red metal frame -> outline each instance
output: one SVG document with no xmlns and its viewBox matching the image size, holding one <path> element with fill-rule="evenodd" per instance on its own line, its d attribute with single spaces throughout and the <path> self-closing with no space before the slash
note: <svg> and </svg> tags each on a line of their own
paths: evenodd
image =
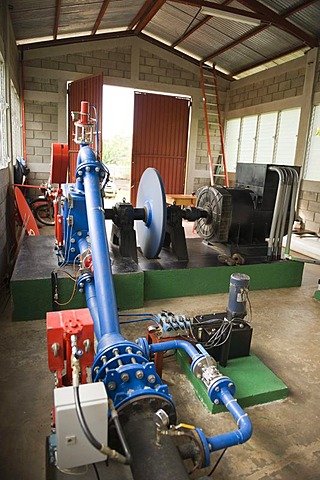
<svg viewBox="0 0 320 480">
<path fill-rule="evenodd" d="M 92 365 L 94 358 L 94 325 L 89 311 L 86 307 L 85 309 L 58 311 L 60 312 L 48 312 L 46 317 L 47 325 L 47 339 L 48 363 L 50 371 L 57 373 L 57 386 L 72 385 L 71 353 L 71 335 L 77 335 L 78 343 L 78 348 L 83 350 L 83 354 L 80 358 L 81 378 L 81 383 L 86 383 L 86 368 Z M 90 348 L 86 351 L 84 343 L 85 339 L 90 342 Z"/>
</svg>

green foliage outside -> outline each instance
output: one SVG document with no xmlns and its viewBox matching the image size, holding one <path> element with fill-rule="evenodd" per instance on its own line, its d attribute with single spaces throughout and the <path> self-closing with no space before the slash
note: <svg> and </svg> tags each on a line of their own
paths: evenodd
<svg viewBox="0 0 320 480">
<path fill-rule="evenodd" d="M 115 135 L 103 143 L 102 158 L 104 163 L 108 164 L 112 164 L 122 166 L 129 166 L 131 162 L 132 138 L 131 136 Z"/>
</svg>

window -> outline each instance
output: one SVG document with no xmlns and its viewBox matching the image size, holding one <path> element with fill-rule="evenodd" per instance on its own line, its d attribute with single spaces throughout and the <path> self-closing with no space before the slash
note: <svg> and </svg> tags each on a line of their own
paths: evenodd
<svg viewBox="0 0 320 480">
<path fill-rule="evenodd" d="M 254 115 L 255 116 L 250 116 L 242 118 L 240 132 L 240 137 L 238 155 L 238 162 L 251 163 L 253 162 L 254 156 L 256 137 L 257 124 L 258 116 Z"/>
<path fill-rule="evenodd" d="M 268 164 L 272 163 L 288 165 L 293 165 L 294 163 L 300 115 L 300 108 L 280 111 L 248 116 L 227 121 L 226 130 L 226 155 L 228 170 L 230 172 L 236 172 L 236 162 Z"/>
<path fill-rule="evenodd" d="M 9 160 L 8 154 L 7 131 L 6 117 L 6 113 L 8 106 L 6 101 L 5 90 L 5 70 L 4 63 L 0 55 L 0 169 L 6 168 Z"/>
<path fill-rule="evenodd" d="M 256 152 L 255 160 L 257 164 L 258 163 L 267 164 L 272 163 L 274 148 L 275 137 L 277 122 L 277 112 L 271 112 L 273 113 L 261 114 L 259 117 L 258 129 L 257 133 Z"/>
<path fill-rule="evenodd" d="M 296 147 L 299 124 L 300 114 L 300 109 L 293 109 L 289 110 L 284 110 L 279 113 L 279 126 L 276 144 L 275 161 L 274 163 L 282 165 L 293 165 L 295 156 Z"/>
<path fill-rule="evenodd" d="M 228 169 L 229 172 L 235 172 L 236 170 L 237 159 L 238 151 L 238 146 L 240 131 L 240 126 L 241 118 L 233 119 L 227 122 L 226 131 L 226 154 Z"/>
<path fill-rule="evenodd" d="M 318 106 L 314 106 L 312 116 L 309 133 L 306 158 L 304 177 L 307 180 L 320 181 L 320 105 L 316 105 Z"/>
<path fill-rule="evenodd" d="M 11 126 L 12 132 L 12 156 L 13 160 L 21 156 L 21 123 L 20 106 L 20 102 L 19 97 L 15 88 L 13 82 L 11 82 L 11 122 L 12 128 Z"/>
</svg>

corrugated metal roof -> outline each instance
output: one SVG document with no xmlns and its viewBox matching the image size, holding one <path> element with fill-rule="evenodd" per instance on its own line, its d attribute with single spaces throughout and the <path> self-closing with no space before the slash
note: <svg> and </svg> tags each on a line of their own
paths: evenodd
<svg viewBox="0 0 320 480">
<path fill-rule="evenodd" d="M 215 64 L 220 66 L 224 69 L 231 73 L 235 71 L 241 71 L 246 69 L 257 63 L 259 63 L 264 60 L 267 61 L 267 57 L 263 55 L 253 51 L 244 46 L 240 44 L 238 46 L 219 56 L 214 58 L 213 60 Z"/>
<path fill-rule="evenodd" d="M 171 4 L 165 4 L 143 31 L 146 33 L 150 33 L 164 39 L 170 44 L 171 44 L 182 36 L 189 27 L 194 25 L 205 17 L 200 14 L 196 16 L 198 9 L 192 8 L 183 9 L 181 5 L 169 3 Z"/>
<path fill-rule="evenodd" d="M 145 2 L 145 0 L 110 0 L 107 10 L 102 20 L 97 33 L 101 30 L 110 28 L 114 28 L 128 26 L 135 16 L 137 12 L 142 6 Z"/>
<path fill-rule="evenodd" d="M 320 35 L 320 2 L 318 2 L 306 9 L 299 12 L 291 16 L 289 19 L 297 25 L 303 28 L 317 36 L 319 39 Z"/>
<path fill-rule="evenodd" d="M 12 0 L 10 3 L 10 15 L 13 24 L 15 36 L 17 40 L 36 37 L 42 37 L 52 35 L 55 16 L 56 0 L 49 0 L 45 2 L 37 0 Z M 35 19 L 42 19 L 39 21 L 35 22 Z"/>
<path fill-rule="evenodd" d="M 243 42 L 243 45 L 257 52 L 261 52 L 266 58 L 275 56 L 279 52 L 285 51 L 298 46 L 301 45 L 301 41 L 300 41 L 291 35 L 274 27 L 271 27 L 266 30 Z"/>
<path fill-rule="evenodd" d="M 303 0 L 260 0 L 261 8 L 266 10 L 262 19 L 273 23 L 270 13 L 282 16 L 286 20 L 283 24 L 280 17 L 276 27 L 264 23 L 261 27 L 255 27 L 249 24 L 214 16 L 210 18 L 202 14 L 198 5 L 190 5 L 172 0 L 163 4 L 159 10 L 154 12 L 141 27 L 144 34 L 157 38 L 167 46 L 179 41 L 178 49 L 197 59 L 205 59 L 224 49 L 214 60 L 218 67 L 234 72 L 249 68 L 264 61 L 269 65 L 273 58 L 296 49 L 299 56 L 299 47 L 317 45 L 320 37 L 320 1 L 315 1 L 303 9 Z M 100 16 L 100 10 L 103 5 L 102 0 L 61 0 L 60 16 L 56 10 L 57 0 L 10 0 L 10 13 L 16 38 L 20 43 L 39 42 L 43 37 L 47 40 L 54 40 L 54 30 L 56 19 L 58 18 L 57 38 L 70 38 L 72 42 L 77 40 L 75 36 L 80 35 L 78 41 L 83 41 L 91 32 Z M 135 17 L 137 25 L 141 19 L 136 16 L 144 9 L 142 16 L 149 13 L 145 7 L 155 9 L 157 2 L 146 2 L 146 0 L 110 0 L 103 17 L 96 30 L 97 34 L 112 30 L 118 32 L 126 30 Z M 260 16 L 238 1 L 215 0 L 212 4 L 224 5 L 224 10 L 236 9 Z M 288 30 L 292 25 L 301 31 Z M 200 21 L 202 27 L 196 28 Z M 186 35 L 191 29 L 192 35 Z M 289 11 L 295 12 L 288 16 Z M 249 36 L 254 32 L 254 36 Z"/>
</svg>

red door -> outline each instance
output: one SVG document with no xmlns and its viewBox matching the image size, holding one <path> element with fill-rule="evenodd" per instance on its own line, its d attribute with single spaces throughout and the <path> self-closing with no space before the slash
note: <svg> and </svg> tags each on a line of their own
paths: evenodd
<svg viewBox="0 0 320 480">
<path fill-rule="evenodd" d="M 103 73 L 97 75 L 84 78 L 70 83 L 68 89 L 68 136 L 69 158 L 69 182 L 75 182 L 75 171 L 77 159 L 77 156 L 80 146 L 73 141 L 74 135 L 74 126 L 71 117 L 71 111 L 80 111 L 81 101 L 87 101 L 96 107 L 98 119 L 99 141 L 98 150 L 101 158 L 102 144 L 102 103 L 103 81 Z"/>
<path fill-rule="evenodd" d="M 141 175 L 147 167 L 154 167 L 160 172 L 167 193 L 184 193 L 185 176 L 187 153 L 189 122 L 190 100 L 185 98 L 139 92 L 135 92 L 134 103 L 133 141 L 132 154 L 131 181 L 131 201 L 135 206 L 138 185 Z"/>
</svg>

